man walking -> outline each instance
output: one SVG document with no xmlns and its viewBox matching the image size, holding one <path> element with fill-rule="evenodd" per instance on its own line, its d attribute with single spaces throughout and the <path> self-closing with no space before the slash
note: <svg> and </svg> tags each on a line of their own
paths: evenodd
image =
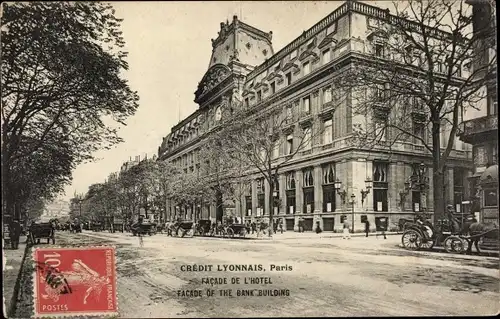
<svg viewBox="0 0 500 319">
<path fill-rule="evenodd" d="M 18 248 L 20 235 L 21 233 L 21 226 L 18 220 L 17 219 L 12 222 L 10 232 L 11 248 L 17 250 Z"/>
<path fill-rule="evenodd" d="M 347 220 L 348 219 L 346 219 L 343 224 L 343 234 L 342 239 L 351 239 L 350 231 L 349 230 L 349 226 L 350 226 Z"/>
<path fill-rule="evenodd" d="M 365 229 L 366 237 L 368 237 L 370 229 L 370 224 L 367 218 L 365 221 Z"/>
</svg>

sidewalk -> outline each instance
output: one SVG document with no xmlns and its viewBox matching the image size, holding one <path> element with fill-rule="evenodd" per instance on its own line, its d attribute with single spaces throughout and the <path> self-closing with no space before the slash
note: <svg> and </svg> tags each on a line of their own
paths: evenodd
<svg viewBox="0 0 500 319">
<path fill-rule="evenodd" d="M 282 234 L 278 232 L 272 235 L 272 238 L 269 238 L 268 234 L 261 234 L 258 238 L 255 233 L 252 235 L 251 233 L 247 235 L 248 238 L 258 240 L 276 240 L 299 239 L 305 239 L 328 238 L 342 238 L 343 234 L 342 233 L 324 232 L 317 234 L 314 232 L 305 232 L 301 233 L 292 231 L 287 231 Z M 352 237 L 364 237 L 367 235 L 364 233 L 355 233 L 350 235 Z M 381 233 L 370 232 L 368 236 L 378 236 L 383 238 L 383 234 L 382 236 Z M 386 236 L 395 235 L 402 235 L 395 232 L 386 232 Z"/>
<path fill-rule="evenodd" d="M 10 245 L 3 248 L 3 284 L 4 312 L 4 317 L 8 317 L 13 306 L 13 302 L 17 296 L 13 295 L 18 293 L 17 292 L 18 287 L 16 287 L 21 268 L 26 250 L 26 236 L 21 236 L 20 239 L 19 248 L 15 250 L 10 249 Z"/>
</svg>

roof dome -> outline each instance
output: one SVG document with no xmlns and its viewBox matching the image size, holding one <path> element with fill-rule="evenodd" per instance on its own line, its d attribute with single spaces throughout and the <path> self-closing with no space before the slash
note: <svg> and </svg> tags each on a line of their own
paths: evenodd
<svg viewBox="0 0 500 319">
<path fill-rule="evenodd" d="M 488 183 L 498 183 L 498 165 L 493 165 L 491 166 L 490 166 L 484 171 L 480 177 L 480 182 L 481 184 Z"/>
</svg>

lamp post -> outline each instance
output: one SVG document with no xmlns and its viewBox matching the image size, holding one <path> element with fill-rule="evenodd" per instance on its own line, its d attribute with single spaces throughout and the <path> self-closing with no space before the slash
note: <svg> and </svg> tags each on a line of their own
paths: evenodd
<svg viewBox="0 0 500 319">
<path fill-rule="evenodd" d="M 352 233 L 354 233 L 354 209 L 355 197 L 357 197 L 353 194 L 352 193 L 351 197 L 352 213 L 351 211 L 352 223 L 351 227 L 352 229 Z"/>
<path fill-rule="evenodd" d="M 341 197 L 342 203 L 345 204 L 345 200 L 347 193 L 345 189 L 342 189 L 341 191 L 342 182 L 337 178 L 334 184 L 335 189 L 337 190 L 337 194 Z"/>
<path fill-rule="evenodd" d="M 363 206 L 364 202 L 364 201 L 367 196 L 370 192 L 370 190 L 372 187 L 372 181 L 370 177 L 367 177 L 365 181 L 366 190 L 361 189 L 361 201 Z"/>
</svg>

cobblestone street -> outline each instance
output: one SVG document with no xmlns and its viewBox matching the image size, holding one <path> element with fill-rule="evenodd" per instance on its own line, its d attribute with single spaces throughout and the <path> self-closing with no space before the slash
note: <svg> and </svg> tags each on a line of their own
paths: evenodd
<svg viewBox="0 0 500 319">
<path fill-rule="evenodd" d="M 292 316 L 300 311 L 303 316 L 469 315 L 485 315 L 498 313 L 499 282 L 498 275 L 499 258 L 457 255 L 429 252 L 409 252 L 398 247 L 400 235 L 388 236 L 387 240 L 374 237 L 353 237 L 350 241 L 339 238 L 308 238 L 280 240 L 279 235 L 275 235 L 273 240 L 233 240 L 213 238 L 174 238 L 161 234 L 144 238 L 144 247 L 139 247 L 139 239 L 128 233 L 86 232 L 82 234 L 58 233 L 57 245 L 88 245 L 111 244 L 117 246 L 117 261 L 119 308 L 122 317 L 191 317 Z M 289 289 L 289 296 L 270 297 L 256 296 L 236 297 L 236 289 Z M 233 296 L 193 297 L 184 297 L 181 292 L 200 290 L 210 289 L 233 289 Z M 264 271 L 242 272 L 217 272 L 217 266 L 230 265 L 263 265 Z M 230 277 L 250 278 L 259 277 L 269 278 L 270 285 L 230 284 Z M 181 270 L 182 265 L 215 265 L 212 272 L 186 272 Z M 203 278 L 226 278 L 228 284 L 208 285 Z M 286 266 L 289 271 L 271 271 L 271 265 Z M 266 302 L 260 302 L 261 298 L 267 298 Z"/>
</svg>

